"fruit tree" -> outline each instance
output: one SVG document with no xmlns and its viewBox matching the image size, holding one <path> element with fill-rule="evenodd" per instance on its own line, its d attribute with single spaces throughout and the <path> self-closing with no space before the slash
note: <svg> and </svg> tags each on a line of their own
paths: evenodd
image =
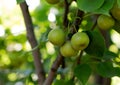
<svg viewBox="0 0 120 85">
<path fill-rule="evenodd" d="M 40 0 L 40 5 L 37 6 L 35 10 L 31 12 L 29 9 L 29 5 L 27 4 L 27 0 L 16 0 L 20 8 L 23 17 L 26 30 L 26 33 L 27 39 L 31 47 L 31 50 L 22 55 L 24 55 L 30 53 L 32 54 L 27 55 L 27 56 L 31 55 L 33 60 L 32 65 L 33 65 L 31 73 L 35 71 L 37 78 L 35 82 L 33 78 L 29 79 L 23 81 L 27 82 L 31 82 L 35 85 L 35 84 L 40 85 L 113 85 L 113 79 L 115 76 L 120 77 L 120 0 Z M 29 62 L 27 61 L 22 61 L 21 59 L 21 62 Z M 30 85 L 32 84 L 27 84 Z"/>
</svg>

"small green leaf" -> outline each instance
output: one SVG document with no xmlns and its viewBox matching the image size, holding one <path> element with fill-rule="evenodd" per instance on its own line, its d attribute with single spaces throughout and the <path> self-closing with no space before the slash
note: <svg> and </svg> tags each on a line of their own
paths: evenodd
<svg viewBox="0 0 120 85">
<path fill-rule="evenodd" d="M 106 50 L 103 56 L 103 59 L 106 60 L 110 60 L 116 58 L 118 55 L 108 50 Z"/>
<path fill-rule="evenodd" d="M 65 85 L 75 85 L 73 80 L 72 79 L 67 81 L 66 80 Z M 61 85 L 63 85 L 62 83 Z"/>
<path fill-rule="evenodd" d="M 94 11 L 94 12 L 98 14 L 102 14 L 109 15 L 109 10 L 113 7 L 114 3 L 114 0 L 105 0 L 103 5 L 98 9 Z"/>
<path fill-rule="evenodd" d="M 19 4 L 25 1 L 26 0 L 16 0 L 17 2 L 17 4 Z"/>
<path fill-rule="evenodd" d="M 120 68 L 118 67 L 113 67 L 113 66 L 112 62 L 102 62 L 98 64 L 96 68 L 98 68 L 96 70 L 98 74 L 104 77 L 111 78 L 109 77 L 120 76 Z"/>
<path fill-rule="evenodd" d="M 84 85 L 86 84 L 91 74 L 91 67 L 90 69 L 89 65 L 85 64 L 80 64 L 82 65 L 79 65 L 75 68 L 74 73 L 75 75 L 83 84 Z"/>
<path fill-rule="evenodd" d="M 90 39 L 90 44 L 88 46 L 85 50 L 86 53 L 93 56 L 99 57 L 103 57 L 103 56 L 106 46 L 105 47 L 105 42 L 103 37 L 99 31 L 89 31 L 85 32 L 87 33 Z"/>
<path fill-rule="evenodd" d="M 77 4 L 79 9 L 86 12 L 91 12 L 95 10 L 96 10 L 101 7 L 104 2 L 104 0 L 77 0 Z"/>
</svg>

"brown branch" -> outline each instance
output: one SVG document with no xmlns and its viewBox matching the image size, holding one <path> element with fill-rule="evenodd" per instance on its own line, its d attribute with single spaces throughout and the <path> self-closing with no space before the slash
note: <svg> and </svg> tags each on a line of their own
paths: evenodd
<svg viewBox="0 0 120 85">
<path fill-rule="evenodd" d="M 42 85 L 51 85 L 53 81 L 56 74 L 57 70 L 59 67 L 63 59 L 64 58 L 60 55 L 59 55 L 54 62 L 50 71 L 46 80 L 45 79 L 45 83 Z"/>
<path fill-rule="evenodd" d="M 28 7 L 26 3 L 27 2 L 22 2 L 24 3 L 20 3 L 20 7 L 23 15 L 26 28 L 27 33 L 27 37 L 32 48 L 32 49 L 36 47 L 38 44 L 36 40 L 33 28 L 33 24 L 31 18 Z M 39 48 L 36 49 L 32 51 L 32 52 L 34 60 L 35 67 L 38 77 L 38 81 L 39 85 L 42 85 L 45 79 L 45 73 L 43 69 L 43 66 L 41 60 L 41 55 L 39 51 Z"/>
<path fill-rule="evenodd" d="M 69 12 L 69 7 L 71 3 L 71 1 L 69 4 L 67 0 L 64 0 L 65 9 L 64 13 L 63 24 L 63 25 L 66 29 L 68 26 L 69 21 L 67 17 L 67 16 Z M 64 69 L 65 67 L 65 58 L 63 57 L 61 65 L 62 65 L 61 68 Z M 64 78 L 64 75 L 61 75 L 61 78 Z"/>
<path fill-rule="evenodd" d="M 64 21 L 63 19 L 63 24 L 65 28 L 68 26 L 68 21 L 67 16 L 69 12 L 69 8 L 70 2 L 69 4 L 67 0 L 64 0 L 65 6 L 64 19 L 63 17 Z"/>
</svg>

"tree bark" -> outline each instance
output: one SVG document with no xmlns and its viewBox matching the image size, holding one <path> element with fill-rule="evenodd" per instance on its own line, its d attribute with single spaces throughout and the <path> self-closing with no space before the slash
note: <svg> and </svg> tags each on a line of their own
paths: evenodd
<svg viewBox="0 0 120 85">
<path fill-rule="evenodd" d="M 38 46 L 37 40 L 36 40 L 33 28 L 33 25 L 31 17 L 29 12 L 28 7 L 26 3 L 27 2 L 22 2 L 24 3 L 20 3 L 20 7 L 23 15 L 26 28 L 27 34 L 27 38 L 30 44 L 32 49 L 36 47 L 37 46 Z M 38 84 L 41 85 L 42 85 L 45 79 L 45 74 L 41 60 L 41 55 L 39 51 L 41 49 L 37 48 L 36 49 L 32 51 L 33 56 L 34 60 L 35 67 L 38 77 Z"/>
</svg>

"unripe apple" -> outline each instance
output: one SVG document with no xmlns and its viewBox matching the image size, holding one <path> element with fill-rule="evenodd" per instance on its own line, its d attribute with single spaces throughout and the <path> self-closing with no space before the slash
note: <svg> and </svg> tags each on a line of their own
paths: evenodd
<svg viewBox="0 0 120 85">
<path fill-rule="evenodd" d="M 57 28 L 52 30 L 51 30 L 48 35 L 48 40 L 53 44 L 59 46 L 63 45 L 63 44 L 65 41 L 65 32 L 61 29 Z"/>
<path fill-rule="evenodd" d="M 61 0 L 45 0 L 50 4 L 56 4 Z"/>
<path fill-rule="evenodd" d="M 97 24 L 99 28 L 103 30 L 107 30 L 114 26 L 115 22 L 113 18 L 109 16 L 105 15 L 100 15 L 97 20 Z"/>
<path fill-rule="evenodd" d="M 69 57 L 77 55 L 78 51 L 74 50 L 71 45 L 71 42 L 69 41 L 67 41 L 64 45 L 60 47 L 60 53 L 65 57 Z"/>
<path fill-rule="evenodd" d="M 90 42 L 89 37 L 85 32 L 78 32 L 74 34 L 71 39 L 71 43 L 72 47 L 76 50 L 83 50 L 88 46 L 89 42 Z"/>
<path fill-rule="evenodd" d="M 111 10 L 111 12 L 112 16 L 117 20 L 120 20 L 120 8 L 117 3 L 118 2 L 116 2 Z"/>
</svg>

